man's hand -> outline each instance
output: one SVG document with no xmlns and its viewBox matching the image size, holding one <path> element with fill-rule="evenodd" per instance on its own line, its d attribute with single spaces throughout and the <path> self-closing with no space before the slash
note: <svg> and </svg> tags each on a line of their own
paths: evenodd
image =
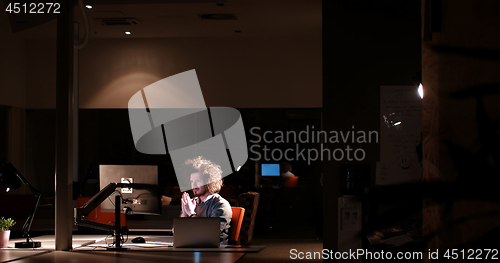
<svg viewBox="0 0 500 263">
<path fill-rule="evenodd" d="M 196 206 L 195 204 L 195 200 L 190 198 L 189 194 L 186 192 L 184 192 L 181 199 L 182 217 L 187 217 L 191 216 L 195 214 L 195 210 L 194 212 Z"/>
</svg>

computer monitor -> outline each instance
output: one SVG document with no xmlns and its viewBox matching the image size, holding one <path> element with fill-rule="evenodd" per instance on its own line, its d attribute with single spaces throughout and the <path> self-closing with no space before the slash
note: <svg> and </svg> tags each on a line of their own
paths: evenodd
<svg viewBox="0 0 500 263">
<path fill-rule="evenodd" d="M 110 183 L 130 183 L 139 184 L 140 187 L 132 188 L 119 188 L 101 203 L 101 212 L 115 212 L 115 196 L 121 194 L 122 202 L 120 211 L 130 214 L 140 214 L 157 215 L 161 214 L 161 199 L 158 182 L 158 170 L 157 166 L 145 165 L 99 165 L 99 172 L 100 190 Z"/>
<path fill-rule="evenodd" d="M 264 176 L 280 176 L 280 165 L 276 163 L 267 163 L 265 164 L 261 164 L 261 175 Z"/>
</svg>

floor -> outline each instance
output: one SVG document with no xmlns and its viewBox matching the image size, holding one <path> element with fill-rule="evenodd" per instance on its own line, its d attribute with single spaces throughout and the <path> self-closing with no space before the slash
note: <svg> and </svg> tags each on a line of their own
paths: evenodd
<svg viewBox="0 0 500 263">
<path fill-rule="evenodd" d="M 87 262 L 100 263 L 107 263 L 111 262 L 120 263 L 140 263 L 144 262 L 155 263 L 163 263 L 167 261 L 173 261 L 181 263 L 186 262 L 228 263 L 236 262 L 244 253 L 214 253 L 206 252 L 204 253 L 196 252 L 125 252 L 83 252 L 52 251 L 50 252 L 40 252 L 35 255 L 30 255 L 22 257 L 14 257 L 15 261 L 8 256 L 4 256 L 5 253 L 0 253 L 2 262 L 29 263 L 62 262 L 83 263 Z M 15 256 L 16 251 L 15 250 L 11 256 Z"/>
<path fill-rule="evenodd" d="M 267 238 L 265 239 L 255 239 L 252 241 L 252 245 L 265 246 L 266 248 L 262 251 L 256 254 L 251 254 L 247 253 L 244 257 L 237 262 L 240 263 L 252 263 L 256 262 L 260 263 L 281 262 L 290 262 L 294 256 L 290 251 L 295 248 L 297 252 L 291 251 L 296 254 L 300 252 L 320 252 L 323 248 L 323 241 L 316 239 L 273 239 Z M 307 260 L 307 262 L 322 262 L 322 259 L 311 260 Z"/>
</svg>

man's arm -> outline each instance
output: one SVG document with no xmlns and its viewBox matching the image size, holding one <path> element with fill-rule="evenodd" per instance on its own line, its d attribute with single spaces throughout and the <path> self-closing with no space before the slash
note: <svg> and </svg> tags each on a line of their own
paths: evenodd
<svg viewBox="0 0 500 263">
<path fill-rule="evenodd" d="M 232 210 L 230 204 L 224 199 L 220 199 L 213 207 L 211 211 L 209 211 L 209 216 L 212 217 L 219 217 L 221 221 L 220 224 L 220 228 L 221 232 L 227 232 L 228 235 L 228 231 L 224 231 L 228 229 L 229 229 L 232 215 Z"/>
</svg>

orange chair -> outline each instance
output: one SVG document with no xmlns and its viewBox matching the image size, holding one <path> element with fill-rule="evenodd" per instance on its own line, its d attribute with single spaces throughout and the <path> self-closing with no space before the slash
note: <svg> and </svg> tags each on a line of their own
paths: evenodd
<svg viewBox="0 0 500 263">
<path fill-rule="evenodd" d="M 296 187 L 297 185 L 298 180 L 298 176 L 286 176 L 285 178 L 284 185 L 282 186 L 287 187 Z"/>
<path fill-rule="evenodd" d="M 110 223 L 115 221 L 115 216 L 113 212 L 101 212 L 101 208 L 100 205 L 95 209 L 86 217 L 83 219 L 91 221 L 110 225 L 113 223 Z M 78 197 L 77 200 L 77 207 L 81 207 L 91 199 L 91 197 Z M 120 218 L 121 226 L 124 227 L 127 225 L 126 222 L 126 218 L 124 213 L 120 213 Z"/>
<path fill-rule="evenodd" d="M 239 242 L 239 237 L 242 224 L 245 212 L 245 209 L 241 207 L 232 207 L 232 211 L 231 226 L 229 236 L 229 244 L 238 244 Z"/>
</svg>

